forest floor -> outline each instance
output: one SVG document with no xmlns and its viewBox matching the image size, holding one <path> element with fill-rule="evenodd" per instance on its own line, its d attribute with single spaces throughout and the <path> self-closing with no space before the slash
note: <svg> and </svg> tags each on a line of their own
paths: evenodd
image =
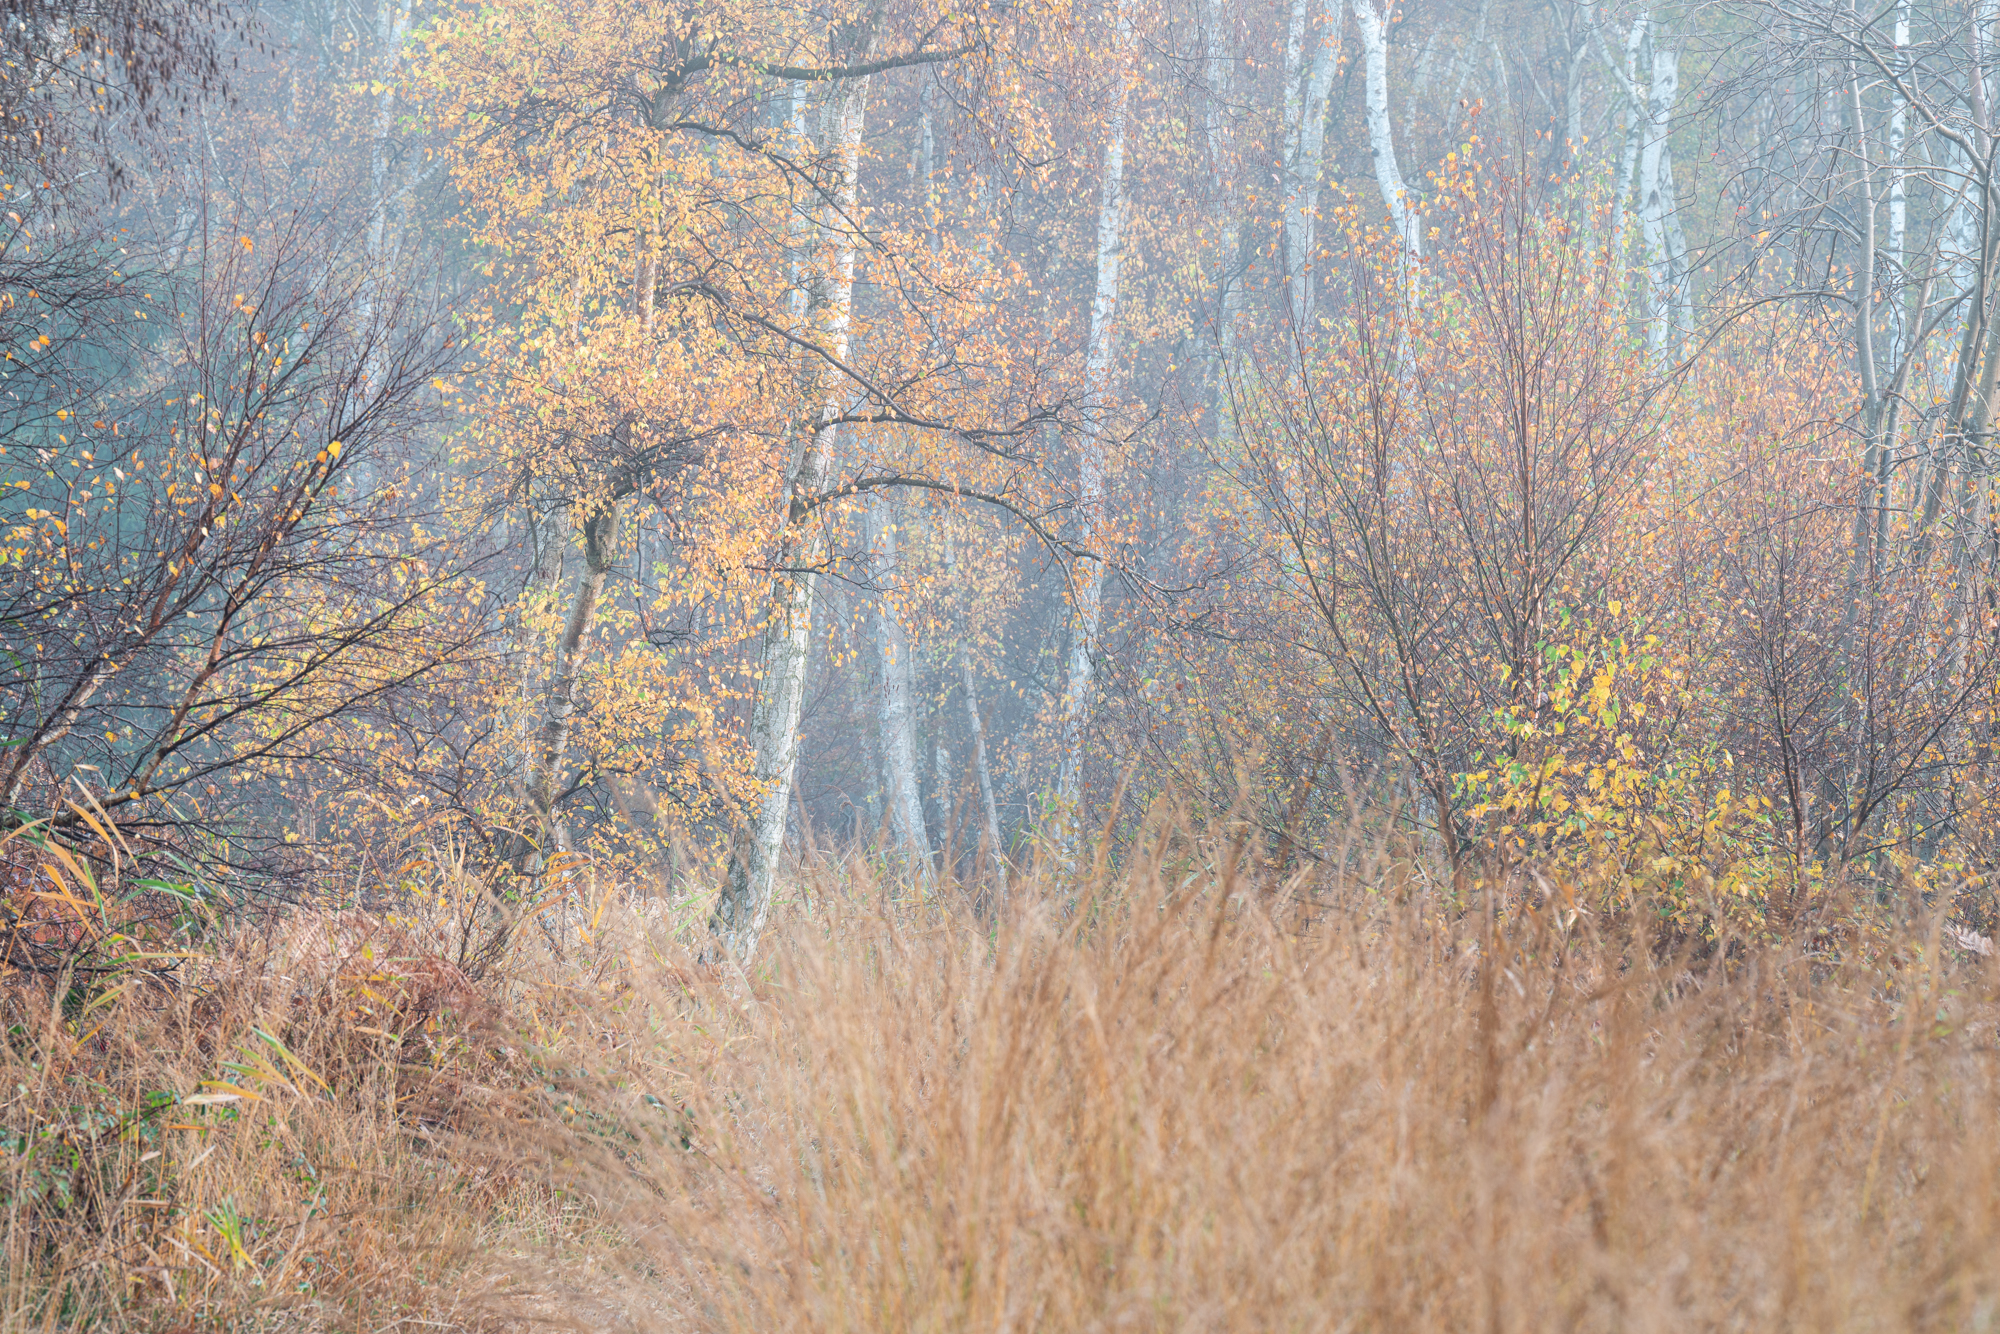
<svg viewBox="0 0 2000 1334">
<path fill-rule="evenodd" d="M 0 1329 L 215 1330 L 1952 1329 L 2000 1329 L 2000 976 L 1916 908 L 1896 932 L 1813 943 L 1644 941 L 1625 923 L 1544 904 L 1454 915 L 1388 873 L 1362 886 L 1260 880 L 1178 847 L 1094 893 L 1020 883 L 1004 928 L 951 902 L 886 898 L 857 865 L 824 869 L 778 914 L 749 975 L 695 960 L 695 905 L 612 898 L 516 929 L 505 951 L 487 950 L 450 901 L 377 913 L 297 911 L 211 939 L 164 984 L 145 975 L 12 988 L 4 1113 L 6 1255 Z"/>
</svg>

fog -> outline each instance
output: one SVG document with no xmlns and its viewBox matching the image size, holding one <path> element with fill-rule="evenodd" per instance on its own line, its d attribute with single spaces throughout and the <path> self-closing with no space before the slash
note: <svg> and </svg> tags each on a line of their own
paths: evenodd
<svg viewBox="0 0 2000 1334">
<path fill-rule="evenodd" d="M 450 852 L 511 893 L 540 894 L 578 874 L 712 900 L 718 942 L 747 955 L 795 864 L 859 853 L 914 888 L 997 909 L 1026 870 L 1116 856 L 1149 808 L 1237 827 L 1284 873 L 1393 837 L 1440 883 L 1603 855 L 1589 837 L 1659 819 L 1702 834 L 1682 857 L 1750 856 L 1745 911 L 1783 923 L 1842 876 L 1884 884 L 1916 865 L 1977 877 L 1989 856 L 1996 559 L 1991 411 L 1997 364 L 1992 14 L 1975 3 L 1882 10 L 1750 1 L 1644 10 L 1588 4 L 982 4 L 977 7 L 547 3 L 205 6 L 31 0 L 5 8 L 5 565 L 0 567 L 0 676 L 7 806 L 80 848 L 115 827 L 144 865 L 282 898 L 391 885 L 409 857 Z"/>
</svg>

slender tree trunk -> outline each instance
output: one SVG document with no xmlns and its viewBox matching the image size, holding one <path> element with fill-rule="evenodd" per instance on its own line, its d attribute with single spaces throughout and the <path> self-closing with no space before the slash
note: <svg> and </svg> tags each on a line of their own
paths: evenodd
<svg viewBox="0 0 2000 1334">
<path fill-rule="evenodd" d="M 969 654 L 961 641 L 955 653 L 967 715 L 968 729 L 972 743 L 974 768 L 981 799 L 984 839 L 997 902 L 1004 903 L 1008 872 L 992 779 L 976 683 Z"/>
<path fill-rule="evenodd" d="M 1292 139 L 1286 144 L 1286 176 L 1285 227 L 1291 320 L 1301 333 L 1311 328 L 1313 317 L 1312 272 L 1316 247 L 1317 203 L 1322 175 L 1328 100 L 1339 57 L 1342 13 L 1340 0 L 1331 0 L 1320 15 L 1310 60 L 1305 62 L 1303 95 L 1295 91 L 1288 104 L 1297 103 Z M 1303 16 L 1305 5 L 1303 0 L 1293 8 L 1295 16 Z"/>
<path fill-rule="evenodd" d="M 388 224 L 392 196 L 390 135 L 394 126 L 397 74 L 411 14 L 412 0 L 378 0 L 373 72 L 376 83 L 370 120 L 370 210 L 365 242 L 366 280 L 361 291 L 359 312 L 363 329 L 373 325 L 377 310 L 379 291 L 389 259 Z M 376 471 L 372 463 L 364 462 L 343 480 L 343 490 L 354 496 L 366 495 L 376 488 Z M 380 351 L 387 340 L 373 337 L 366 368 L 371 381 L 381 378 Z"/>
<path fill-rule="evenodd" d="M 560 808 L 568 778 L 567 750 L 573 732 L 578 690 L 605 584 L 615 559 L 622 504 L 616 500 L 604 503 L 585 521 L 585 562 L 558 650 L 557 665 L 545 695 L 544 718 L 536 739 L 526 790 L 541 834 L 534 848 L 517 850 L 517 864 L 524 873 L 539 874 L 550 852 L 569 851 L 569 836 Z"/>
<path fill-rule="evenodd" d="M 1855 343 L 1857 370 L 1864 393 L 1864 412 L 1872 429 L 1880 403 L 1877 356 L 1874 340 L 1874 294 L 1877 278 L 1879 204 L 1876 192 L 1857 71 L 1849 68 L 1848 107 L 1855 144 L 1855 159 L 1859 201 L 1860 228 L 1855 301 Z"/>
<path fill-rule="evenodd" d="M 1906 339 L 1906 288 L 1902 285 L 1907 271 L 1906 258 L 1908 215 L 1907 189 L 1903 164 L 1907 149 L 1907 105 L 1899 95 L 1894 101 L 1888 128 L 1888 216 L 1885 252 L 1891 275 L 1892 298 L 1889 304 L 1891 344 L 1889 350 L 1891 360 L 1901 360 Z M 1897 6 L 1893 34 L 1897 64 L 1910 41 L 1910 8 L 1908 0 L 1902 0 Z"/>
<path fill-rule="evenodd" d="M 1843 862 L 1853 840 L 1846 813 L 1854 807 L 1854 786 L 1861 771 L 1861 759 L 1868 742 L 1869 702 L 1855 691 L 1857 652 L 1864 645 L 1859 631 L 1865 617 L 1872 624 L 1874 611 L 1870 573 L 1873 567 L 1871 508 L 1875 477 L 1883 445 L 1880 433 L 1885 421 L 1873 335 L 1873 293 L 1876 281 L 1878 204 L 1857 71 L 1849 64 L 1846 102 L 1854 143 L 1860 252 L 1857 265 L 1854 340 L 1857 369 L 1863 392 L 1863 484 L 1857 498 L 1838 674 L 1845 701 L 1849 755 L 1844 770 L 1844 791 L 1836 790 L 1832 765 L 1823 772 L 1817 803 L 1820 825 L 1814 832 L 1814 846 L 1824 848 L 1837 836 L 1839 846 L 1827 849 Z"/>
<path fill-rule="evenodd" d="M 1976 243 L 1967 314 L 1954 367 L 1947 406 L 1940 429 L 1932 434 L 1928 461 L 1922 472 L 1920 516 L 1913 545 L 1913 558 L 1920 568 L 1928 559 L 1955 455 L 1965 452 L 1968 442 L 1985 428 L 1984 404 L 1991 397 L 1994 373 L 2000 365 L 1986 347 L 1990 339 L 2000 339 L 2000 322 L 1994 321 L 1995 272 L 2000 266 L 2000 199 L 1996 197 L 1995 160 L 2000 141 L 1984 142 L 1985 157 L 1971 164 L 1979 200 L 1973 237 Z"/>
<path fill-rule="evenodd" d="M 516 809 L 525 816 L 532 811 L 532 797 L 538 740 L 547 709 L 546 692 L 538 691 L 537 681 L 546 665 L 533 627 L 542 612 L 558 597 L 565 570 L 569 536 L 566 510 L 549 515 L 536 514 L 531 496 L 522 507 L 526 515 L 525 538 L 532 557 L 521 590 L 505 619 L 506 650 L 523 704 L 514 736 L 515 751 L 510 762 L 510 787 Z M 501 838 L 504 856 L 518 864 L 531 854 L 535 837 L 524 827 Z"/>
<path fill-rule="evenodd" d="M 993 880 L 996 907 L 1004 907 L 1008 874 L 974 672 L 964 636 L 964 628 L 960 626 L 958 641 L 954 647 L 954 657 L 965 705 L 974 767 L 980 795 L 983 821 L 983 838 Z M 956 584 L 957 566 L 954 544 L 947 529 L 945 553 L 948 580 Z"/>
<path fill-rule="evenodd" d="M 376 88 L 370 130 L 371 211 L 367 247 L 370 264 L 379 264 L 383 258 L 390 190 L 389 175 L 391 166 L 389 138 L 394 122 L 396 73 L 411 14 L 411 0 L 378 0 L 375 64 Z M 372 290 L 363 301 L 372 301 Z"/>
<path fill-rule="evenodd" d="M 930 850 L 922 808 L 917 772 L 915 715 L 911 649 L 901 621 L 879 592 L 872 603 L 873 639 L 881 686 L 878 717 L 883 755 L 883 771 L 892 839 L 898 855 L 927 888 L 931 882 Z M 881 590 L 893 587 L 899 575 L 899 536 L 891 501 L 879 492 L 871 495 L 867 509 L 867 527 L 875 582 Z"/>
<path fill-rule="evenodd" d="M 1282 67 L 1284 82 L 1280 109 L 1283 152 L 1288 160 L 1293 146 L 1297 141 L 1304 114 L 1302 77 L 1304 65 L 1306 39 L 1312 0 L 1291 0 L 1287 12 L 1286 37 Z"/>
<path fill-rule="evenodd" d="M 813 209 L 807 202 L 794 203 L 791 220 L 792 228 L 789 269 L 788 311 L 794 331 L 805 335 L 812 282 L 808 274 L 811 244 L 815 233 Z M 802 157 L 812 151 L 808 122 L 808 83 L 794 80 L 788 83 L 786 124 L 792 140 L 792 151 Z"/>
<path fill-rule="evenodd" d="M 1641 230 L 1647 256 L 1649 302 L 1648 345 L 1656 360 L 1667 360 L 1677 353 L 1682 294 L 1685 241 L 1679 238 L 1668 139 L 1678 87 L 1678 55 L 1652 41 L 1651 76 L 1644 115 L 1645 131 L 1639 158 L 1639 209 Z"/>
<path fill-rule="evenodd" d="M 1121 0 L 1116 21 L 1113 100 L 1101 173 L 1100 206 L 1096 237 L 1095 279 L 1086 367 L 1087 419 L 1080 443 L 1079 500 L 1088 541 L 1097 548 L 1106 541 L 1106 437 L 1109 427 L 1113 338 L 1119 302 L 1126 208 L 1124 176 L 1129 98 L 1129 52 L 1132 40 L 1132 0 Z M 1056 798 L 1064 826 L 1063 847 L 1072 849 L 1087 729 L 1095 690 L 1095 656 L 1102 612 L 1103 561 L 1090 555 L 1077 560 L 1073 569 L 1075 622 L 1061 709 L 1060 754 Z"/>
<path fill-rule="evenodd" d="M 1622 70 L 1612 59 L 1608 50 L 1604 50 L 1604 60 L 1623 94 L 1624 139 L 1614 197 L 1613 247 L 1619 263 L 1625 263 L 1630 253 L 1631 195 L 1642 143 L 1646 138 L 1650 123 L 1647 101 L 1637 87 L 1638 58 L 1645 43 L 1649 20 L 1643 10 L 1627 34 Z"/>
<path fill-rule="evenodd" d="M 1212 336 L 1207 388 L 1208 407 L 1214 414 L 1216 438 L 1225 442 L 1234 437 L 1234 421 L 1228 398 L 1228 377 L 1242 295 L 1242 274 L 1239 205 L 1234 187 L 1233 156 L 1223 112 L 1228 97 L 1231 45 L 1225 34 L 1227 22 L 1224 0 L 1204 0 L 1204 75 L 1207 94 L 1205 128 L 1211 173 L 1217 185 L 1216 215 L 1219 299 Z"/>
<path fill-rule="evenodd" d="M 1688 257 L 1688 246 L 1681 218 L 1670 145 L 1663 148 L 1660 186 L 1664 203 L 1664 225 L 1669 283 L 1667 310 L 1669 319 L 1668 354 L 1673 358 L 1678 358 L 1692 336 L 1694 328 L 1693 283 Z"/>
<path fill-rule="evenodd" d="M 840 410 L 840 389 L 818 357 L 804 361 L 802 401 L 816 407 L 787 483 L 788 515 L 775 552 L 771 607 L 761 652 L 761 684 L 750 724 L 756 787 L 748 828 L 740 832 L 710 924 L 720 948 L 747 963 L 765 924 L 784 844 L 798 757 L 799 732 L 809 653 L 816 566 L 822 557 L 822 541 L 813 509 L 828 477 Z M 802 322 L 838 360 L 846 357 L 851 320 L 855 251 L 850 222 L 856 199 L 859 151 L 869 81 L 863 77 L 832 88 L 822 109 L 822 155 L 833 162 L 836 178 L 814 226 L 816 261 L 806 266 Z"/>
<path fill-rule="evenodd" d="M 1405 299 L 1414 307 L 1419 299 L 1417 270 L 1422 258 L 1420 215 L 1409 199 L 1396 156 L 1389 105 L 1385 12 L 1377 10 L 1374 0 L 1353 0 L 1353 8 L 1364 51 L 1366 115 L 1375 179 L 1399 241 L 1400 279 Z"/>
<path fill-rule="evenodd" d="M 1564 110 L 1564 142 L 1559 158 L 1565 169 L 1573 167 L 1583 146 L 1583 101 L 1584 71 L 1596 29 L 1595 6 L 1588 0 L 1584 0 L 1576 6 L 1580 25 L 1575 38 L 1566 80 Z"/>
</svg>

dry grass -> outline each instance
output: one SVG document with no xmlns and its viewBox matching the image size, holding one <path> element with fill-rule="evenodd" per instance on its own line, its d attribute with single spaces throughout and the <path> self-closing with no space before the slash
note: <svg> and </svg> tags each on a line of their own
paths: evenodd
<svg viewBox="0 0 2000 1334">
<path fill-rule="evenodd" d="M 121 997 L 80 1018 L 45 1012 L 15 1034 L 6 1125 L 59 1121 L 91 1078 L 97 1106 L 134 1108 L 153 1089 L 192 1090 L 279 1030 L 291 1052 L 231 1081 L 259 1098 L 172 1111 L 95 1141 L 96 1202 L 41 1203 L 17 1153 L 9 1193 L 5 1328 L 472 1328 L 945 1330 L 1194 1329 L 1984 1329 L 2000 1325 L 2000 1006 L 1987 965 L 1940 953 L 1931 921 L 1870 967 L 1752 947 L 1697 964 L 1603 924 L 1525 906 L 1504 922 L 1445 917 L 1386 872 L 1361 883 L 1270 886 L 1173 841 L 1115 887 L 1075 899 L 1048 890 L 1003 931 L 933 906 L 884 903 L 853 867 L 827 871 L 769 940 L 753 978 L 704 975 L 673 942 L 609 921 L 558 957 L 537 947 L 448 1004 L 406 998 L 386 1023 L 361 1023 L 352 976 L 211 990 L 206 1020 L 186 995 Z M 239 1257 L 226 1249 L 222 1201 L 256 1225 Z"/>
</svg>

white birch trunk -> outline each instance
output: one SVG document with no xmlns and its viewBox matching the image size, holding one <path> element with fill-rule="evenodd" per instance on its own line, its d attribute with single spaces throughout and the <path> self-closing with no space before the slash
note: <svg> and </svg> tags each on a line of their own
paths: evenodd
<svg viewBox="0 0 2000 1334">
<path fill-rule="evenodd" d="M 793 211 L 789 274 L 790 284 L 788 307 L 793 332 L 805 335 L 808 304 L 808 251 L 813 233 L 813 220 L 810 209 L 798 204 Z M 791 134 L 793 152 L 801 158 L 811 152 L 807 123 L 807 93 L 809 85 L 801 81 L 789 81 L 786 123 Z"/>
<path fill-rule="evenodd" d="M 1639 163 L 1639 208 L 1642 239 L 1646 252 L 1649 296 L 1648 345 L 1655 358 L 1663 361 L 1677 352 L 1685 304 L 1685 242 L 1677 222 L 1668 139 L 1678 85 L 1678 56 L 1655 43 L 1652 54 L 1650 84 L 1645 105 L 1645 128 Z"/>
<path fill-rule="evenodd" d="M 1327 105 L 1339 55 L 1342 13 L 1341 0 L 1328 0 L 1321 14 L 1311 61 L 1305 66 L 1303 95 L 1293 98 L 1299 103 L 1293 136 L 1286 146 L 1286 182 L 1285 225 L 1291 318 L 1300 332 L 1311 329 L 1313 316 L 1312 270 L 1316 248 L 1317 205 L 1323 166 Z"/>
<path fill-rule="evenodd" d="M 1481 0 L 1471 37 L 1463 50 L 1454 54 L 1452 66 L 1458 73 L 1447 103 L 1453 105 L 1457 104 L 1463 96 L 1484 50 L 1493 0 Z M 1386 4 L 1382 13 L 1385 20 L 1389 9 Z"/>
<path fill-rule="evenodd" d="M 975 677 L 961 627 L 954 655 L 964 699 L 983 819 L 983 840 L 993 880 L 996 906 L 1004 906 L 1008 875 L 991 775 L 982 716 L 980 711 Z M 948 528 L 945 535 L 946 579 L 956 584 L 957 569 L 954 544 Z"/>
<path fill-rule="evenodd" d="M 367 275 L 360 295 L 359 312 L 363 329 L 372 326 L 389 251 L 387 227 L 392 195 L 390 137 L 394 124 L 397 72 L 411 14 L 412 0 L 378 0 L 373 71 L 380 86 L 374 94 L 370 128 L 370 213 L 365 242 Z M 343 491 L 352 497 L 368 494 L 376 488 L 374 464 L 365 462 L 343 481 Z M 370 382 L 380 381 L 380 350 L 387 340 L 371 336 L 369 357 L 364 369 Z"/>
<path fill-rule="evenodd" d="M 1303 114 L 1303 91 L 1301 83 L 1305 44 L 1311 0 L 1292 0 L 1288 11 L 1283 69 L 1284 84 L 1281 107 L 1281 125 L 1284 151 L 1289 153 L 1291 145 L 1296 143 Z"/>
<path fill-rule="evenodd" d="M 1908 203 L 1903 163 L 1907 148 L 1907 105 L 1900 96 L 1895 96 L 1888 128 L 1888 220 L 1883 257 L 1891 268 L 1892 299 L 1888 304 L 1890 320 L 1888 352 L 1892 362 L 1900 361 L 1905 351 L 1905 304 L 1903 278 L 1906 272 L 1905 251 L 1907 241 Z M 1896 60 L 1898 64 L 1910 41 L 1910 7 L 1907 0 L 1897 5 L 1893 34 Z"/>
<path fill-rule="evenodd" d="M 1688 246 L 1681 218 L 1670 147 L 1663 150 L 1661 187 L 1665 203 L 1664 221 L 1668 272 L 1670 276 L 1668 311 L 1670 321 L 1669 352 L 1677 358 L 1693 333 L 1694 319 L 1692 274 L 1688 258 Z"/>
<path fill-rule="evenodd" d="M 532 503 L 526 506 L 525 532 L 521 535 L 534 553 L 534 561 L 525 575 L 522 589 L 505 620 L 506 652 L 518 681 L 520 708 L 511 736 L 508 786 L 520 815 L 531 813 L 537 749 L 546 708 L 546 693 L 538 689 L 537 681 L 545 665 L 543 646 L 534 628 L 539 616 L 556 599 L 565 572 L 568 538 L 566 511 L 546 516 L 535 513 Z M 526 828 L 511 831 L 502 841 L 509 859 L 521 864 L 531 851 L 534 837 Z"/>
<path fill-rule="evenodd" d="M 1086 365 L 1087 420 L 1079 448 L 1079 497 L 1087 541 L 1095 547 L 1104 541 L 1106 472 L 1105 434 L 1108 414 L 1114 329 L 1119 302 L 1125 214 L 1124 164 L 1129 102 L 1129 51 L 1132 35 L 1131 0 L 1121 0 L 1116 21 L 1113 100 L 1102 169 L 1095 260 L 1096 273 Z M 1075 625 L 1061 706 L 1057 803 L 1065 828 L 1063 847 L 1073 847 L 1074 817 L 1079 798 L 1085 736 L 1094 693 L 1094 664 L 1102 610 L 1103 568 L 1101 560 L 1083 556 L 1074 566 Z"/>
<path fill-rule="evenodd" d="M 1614 195 L 1613 243 L 1615 257 L 1620 264 L 1626 263 L 1630 253 L 1631 195 L 1642 143 L 1646 137 L 1649 122 L 1646 101 L 1637 88 L 1638 54 L 1645 43 L 1649 20 L 1643 10 L 1627 34 L 1623 69 L 1612 61 L 1608 50 L 1603 53 L 1606 65 L 1618 83 L 1623 96 L 1624 141 Z"/>
<path fill-rule="evenodd" d="M 709 925 L 721 948 L 747 964 L 767 920 L 784 843 L 798 757 L 800 719 L 806 683 L 815 581 L 812 571 L 821 558 L 821 539 L 810 509 L 826 484 L 841 398 L 820 359 L 805 362 L 802 401 L 817 407 L 787 482 L 788 515 L 775 555 L 772 603 L 761 653 L 761 682 L 751 721 L 753 776 L 758 788 Z M 855 251 L 849 224 L 856 198 L 859 150 L 868 83 L 864 77 L 832 89 L 822 110 L 822 148 L 837 170 L 830 203 L 822 206 L 814 231 L 818 249 L 831 264 L 807 264 L 803 321 L 837 358 L 845 359 L 851 320 Z"/>
<path fill-rule="evenodd" d="M 380 87 L 375 93 L 371 130 L 371 215 L 367 244 L 370 264 L 378 264 L 383 257 L 389 197 L 389 135 L 394 123 L 395 79 L 411 13 L 411 0 L 379 0 L 375 52 L 376 77 Z"/>
<path fill-rule="evenodd" d="M 967 714 L 968 728 L 972 742 L 975 771 L 981 798 L 984 840 L 997 902 L 1004 903 L 1008 875 L 982 720 L 974 676 L 969 655 L 962 642 L 957 646 L 956 655 Z"/>
<path fill-rule="evenodd" d="M 885 789 L 894 851 L 927 888 L 931 881 L 930 854 L 917 774 L 915 711 L 910 643 L 900 620 L 878 592 L 872 606 L 873 640 L 880 676 L 879 720 Z M 893 506 L 880 492 L 871 495 L 867 509 L 867 529 L 874 578 L 879 589 L 893 586 L 899 575 L 899 538 Z"/>
<path fill-rule="evenodd" d="M 1366 117 L 1375 177 L 1394 230 L 1399 239 L 1399 275 L 1405 299 L 1414 307 L 1419 302 L 1418 267 L 1422 258 L 1420 216 L 1409 199 L 1397 160 L 1389 107 L 1385 12 L 1376 9 L 1374 0 L 1353 0 L 1352 6 L 1364 50 Z"/>
</svg>

